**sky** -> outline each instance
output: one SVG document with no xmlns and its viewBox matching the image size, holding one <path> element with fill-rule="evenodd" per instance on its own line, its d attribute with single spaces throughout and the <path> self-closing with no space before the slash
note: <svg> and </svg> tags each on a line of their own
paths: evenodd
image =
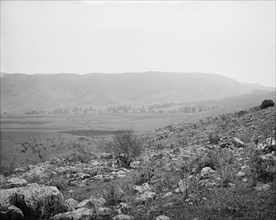
<svg viewBox="0 0 276 220">
<path fill-rule="evenodd" d="M 112 73 L 152 71 L 181 72 L 196 72 L 220 74 L 243 82 L 258 83 L 269 86 L 275 86 L 275 1 L 178 1 L 161 2 L 129 1 L 107 1 L 103 2 L 91 1 L 1 1 L 1 72 L 14 73 L 77 73 L 82 74 L 95 72 Z"/>
</svg>

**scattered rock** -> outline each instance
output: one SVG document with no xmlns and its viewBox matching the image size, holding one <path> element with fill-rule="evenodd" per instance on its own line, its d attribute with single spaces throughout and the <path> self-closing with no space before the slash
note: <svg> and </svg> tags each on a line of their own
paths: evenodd
<svg viewBox="0 0 276 220">
<path fill-rule="evenodd" d="M 8 184 L 10 184 L 10 187 L 21 187 L 27 185 L 27 181 L 23 178 L 19 178 L 15 177 L 13 178 L 11 178 L 7 180 Z"/>
</svg>

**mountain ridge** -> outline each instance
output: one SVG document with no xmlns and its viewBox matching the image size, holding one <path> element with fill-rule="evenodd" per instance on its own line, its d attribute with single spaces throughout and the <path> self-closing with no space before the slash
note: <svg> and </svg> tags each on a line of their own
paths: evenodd
<svg viewBox="0 0 276 220">
<path fill-rule="evenodd" d="M 1 74 L 1 111 L 16 112 L 23 112 L 33 108 L 42 110 L 61 107 L 92 105 L 90 106 L 128 105 L 145 105 L 157 103 L 172 102 L 191 102 L 209 100 L 211 99 L 216 100 L 228 97 L 250 93 L 256 90 L 271 91 L 275 88 L 264 86 L 258 84 L 242 83 L 228 77 L 216 74 L 199 73 L 163 72 L 147 71 L 149 72 L 137 72 L 117 74 L 93 73 L 83 74 L 83 75 L 72 73 L 44 74 L 24 74 L 20 73 L 10 74 Z"/>
</svg>

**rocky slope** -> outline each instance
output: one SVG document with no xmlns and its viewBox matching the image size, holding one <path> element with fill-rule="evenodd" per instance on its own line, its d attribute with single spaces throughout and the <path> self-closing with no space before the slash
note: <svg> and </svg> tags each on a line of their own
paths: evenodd
<svg viewBox="0 0 276 220">
<path fill-rule="evenodd" d="M 51 219 L 55 220 L 108 219 L 154 219 L 158 220 L 183 219 L 276 219 L 276 213 L 276 171 L 275 140 L 275 121 L 276 117 L 275 106 L 262 110 L 243 111 L 188 124 L 174 124 L 158 130 L 154 135 L 143 137 L 145 150 L 142 155 L 132 162 L 128 168 L 121 167 L 112 153 L 106 152 L 90 155 L 88 160 L 84 162 L 79 154 L 75 153 L 65 158 L 56 158 L 44 163 L 18 168 L 8 177 L 0 176 L 1 187 L 0 194 L 0 219 L 10 219 L 10 215 L 17 219 Z"/>
</svg>

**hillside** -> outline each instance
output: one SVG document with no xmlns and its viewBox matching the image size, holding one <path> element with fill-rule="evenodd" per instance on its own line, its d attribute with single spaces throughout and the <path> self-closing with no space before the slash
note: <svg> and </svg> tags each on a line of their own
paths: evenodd
<svg viewBox="0 0 276 220">
<path fill-rule="evenodd" d="M 251 84 L 241 83 L 229 78 L 220 75 L 197 73 L 175 73 L 153 72 L 146 72 L 143 73 L 105 74 L 88 74 L 84 75 L 72 74 L 37 74 L 33 75 L 21 74 L 4 74 L 1 78 L 1 112 L 7 112 L 18 113 L 33 110 L 46 110 L 56 108 L 61 108 L 79 106 L 91 106 L 95 107 L 99 106 L 120 105 L 143 105 L 168 102 L 193 102 L 207 100 L 214 100 L 249 93 L 255 90 L 273 91 L 273 88 L 266 87 L 256 84 Z"/>
<path fill-rule="evenodd" d="M 152 135 L 140 136 L 130 133 L 130 139 L 122 133 L 121 139 L 136 147 L 142 147 L 142 151 L 132 158 L 131 163 L 126 166 L 125 159 L 115 146 L 120 142 L 115 138 L 98 140 L 88 137 L 79 138 L 66 147 L 66 154 L 57 154 L 49 161 L 33 165 L 29 165 L 12 170 L 8 168 L 5 176 L 0 175 L 0 217 L 8 220 L 10 215 L 18 217 L 13 219 L 33 219 L 52 220 L 77 219 L 150 220 L 169 220 L 212 219 L 216 220 L 227 219 L 263 219 L 274 220 L 276 216 L 276 196 L 275 120 L 276 116 L 275 106 L 261 110 L 256 108 L 249 111 L 244 111 L 206 119 L 195 123 L 169 125 L 158 130 Z M 91 148 L 91 142 L 95 143 Z M 27 154 L 26 150 L 22 154 Z"/>
</svg>

